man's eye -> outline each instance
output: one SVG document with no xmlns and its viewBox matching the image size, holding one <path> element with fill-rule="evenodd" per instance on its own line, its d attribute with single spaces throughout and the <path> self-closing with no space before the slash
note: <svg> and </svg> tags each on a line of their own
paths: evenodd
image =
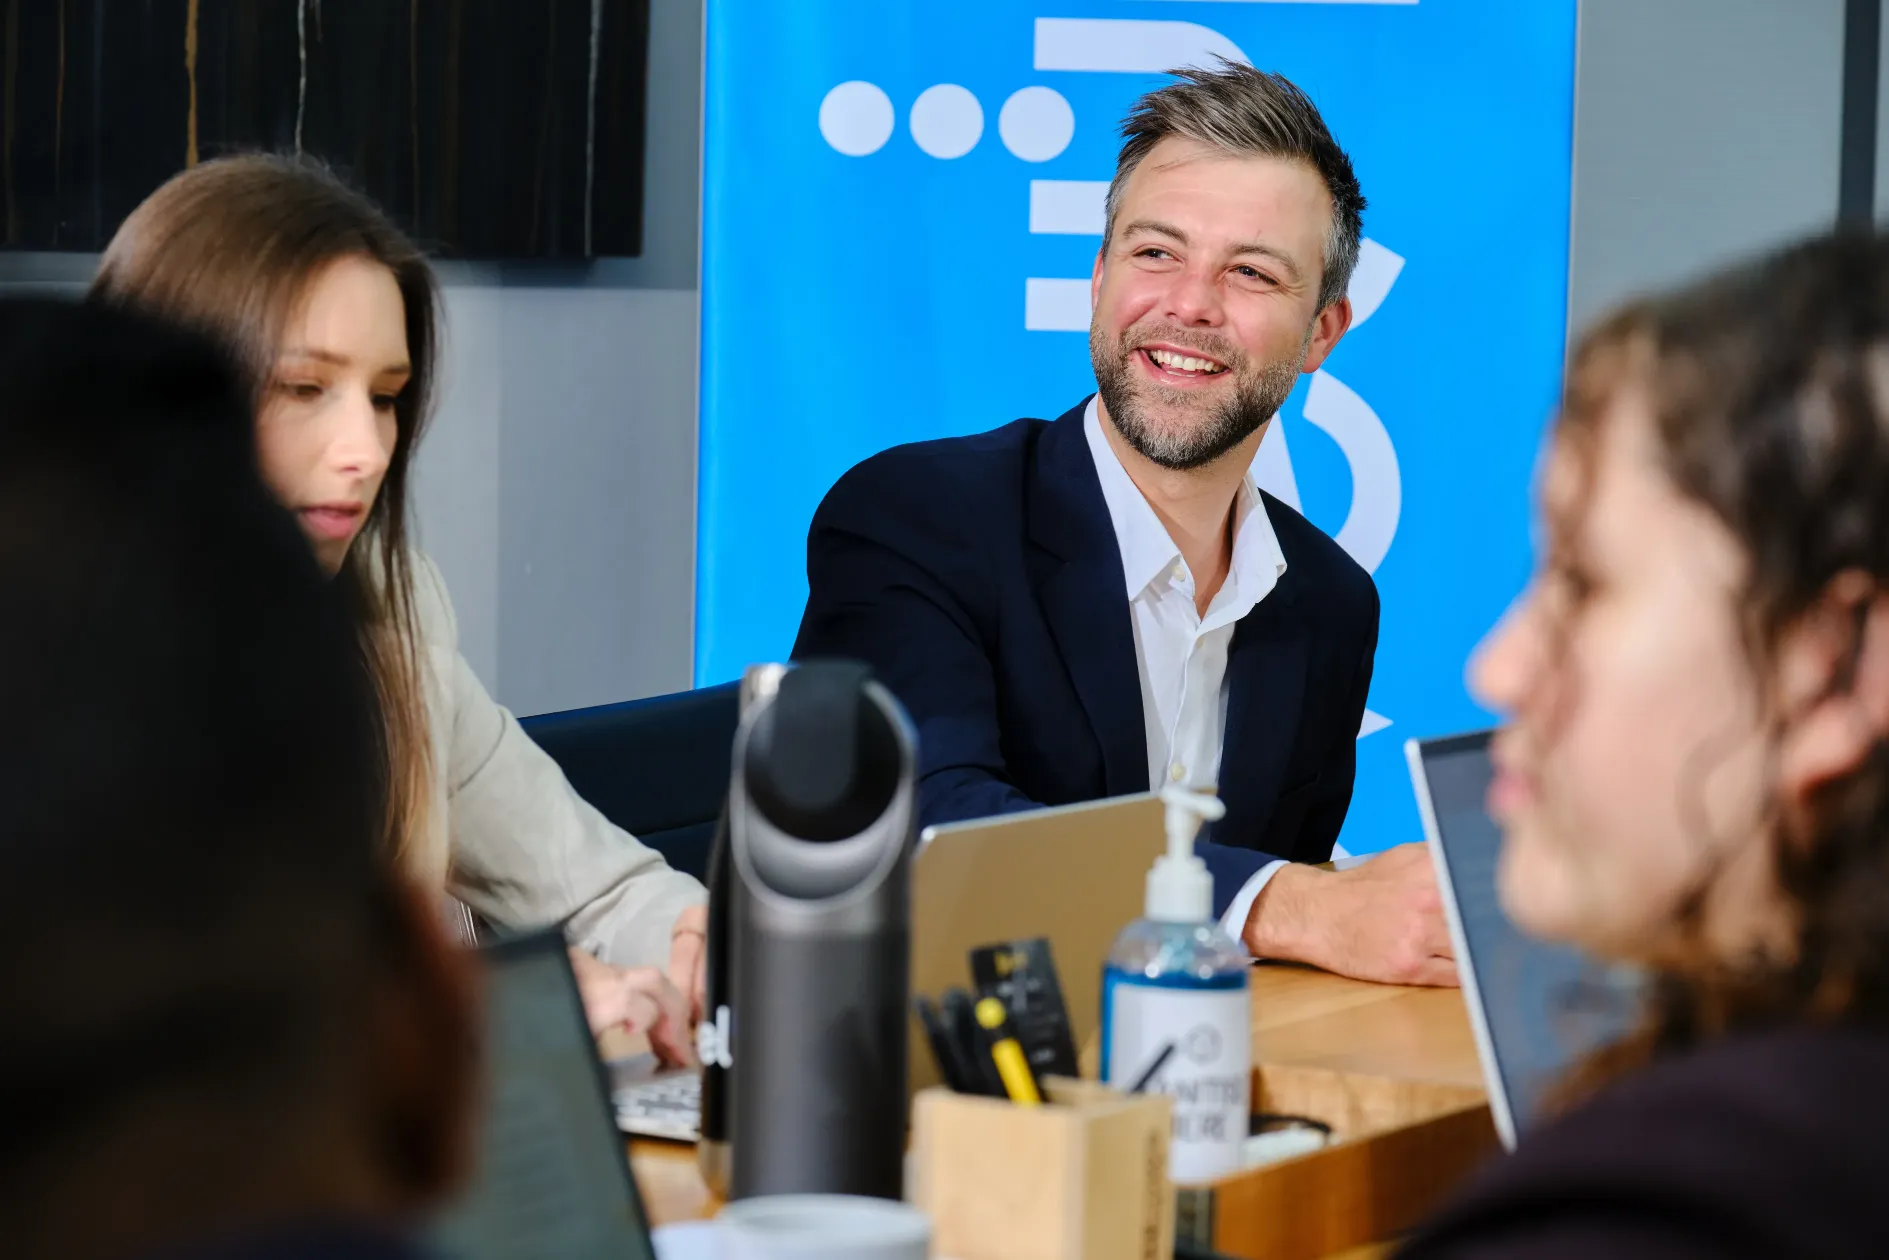
<svg viewBox="0 0 1889 1260">
<path fill-rule="evenodd" d="M 1568 605 L 1578 605 L 1589 599 L 1596 590 L 1597 584 L 1592 574 L 1579 564 L 1565 561 L 1552 565 L 1546 576 L 1546 585 L 1551 595 Z"/>
</svg>

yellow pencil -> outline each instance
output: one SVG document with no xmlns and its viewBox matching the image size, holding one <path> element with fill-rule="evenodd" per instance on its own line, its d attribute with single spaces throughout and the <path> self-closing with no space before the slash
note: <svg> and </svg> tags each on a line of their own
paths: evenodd
<svg viewBox="0 0 1889 1260">
<path fill-rule="evenodd" d="M 978 1001 L 974 1009 L 975 1019 L 988 1035 L 989 1050 L 1005 1088 L 1012 1101 L 1020 1105 L 1034 1106 L 1041 1104 L 1041 1097 L 1026 1058 L 1018 1041 L 1007 1030 L 1007 1014 L 1001 1000 L 995 997 L 985 997 Z"/>
</svg>

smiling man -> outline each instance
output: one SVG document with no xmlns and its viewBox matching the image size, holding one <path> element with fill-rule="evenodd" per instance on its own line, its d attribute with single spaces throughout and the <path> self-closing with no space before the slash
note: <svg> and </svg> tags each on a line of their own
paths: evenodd
<svg viewBox="0 0 1889 1260">
<path fill-rule="evenodd" d="M 1455 972 L 1427 855 L 1411 844 L 1342 874 L 1324 870 L 1353 792 L 1356 740 L 1370 683 L 1379 607 L 1371 578 L 1327 537 L 1251 482 L 1250 467 L 1268 425 L 1300 375 L 1319 368 L 1352 321 L 1346 289 L 1358 255 L 1364 200 L 1350 163 L 1308 98 L 1286 79 L 1237 64 L 1210 70 L 1190 69 L 1139 101 L 1127 119 L 1092 281 L 1091 357 L 1099 392 L 1053 422 L 1025 419 L 977 436 L 902 446 L 866 460 L 839 481 L 816 514 L 809 537 L 809 598 L 794 655 L 863 658 L 906 705 L 921 735 L 921 814 L 928 824 L 1184 784 L 1217 790 L 1228 810 L 1198 848 L 1215 875 L 1217 914 L 1254 955 L 1299 960 L 1370 979 L 1453 984 Z"/>
</svg>

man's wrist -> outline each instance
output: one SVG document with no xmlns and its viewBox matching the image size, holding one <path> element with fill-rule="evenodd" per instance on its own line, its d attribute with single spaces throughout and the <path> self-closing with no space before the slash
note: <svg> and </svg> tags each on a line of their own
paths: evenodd
<svg viewBox="0 0 1889 1260">
<path fill-rule="evenodd" d="M 1328 872 L 1297 862 L 1290 862 L 1278 869 L 1252 904 L 1242 934 L 1243 941 L 1253 957 L 1293 961 L 1308 961 L 1308 944 L 1317 924 L 1310 908 L 1318 882 L 1328 877 Z"/>
</svg>

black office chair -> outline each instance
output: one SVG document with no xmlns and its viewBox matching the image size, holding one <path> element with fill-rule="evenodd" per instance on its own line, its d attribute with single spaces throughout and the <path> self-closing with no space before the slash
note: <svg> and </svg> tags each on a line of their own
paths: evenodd
<svg viewBox="0 0 1889 1260">
<path fill-rule="evenodd" d="M 732 745 L 739 714 L 738 683 L 729 684 L 611 705 L 522 718 L 522 728 L 555 760 L 578 793 L 607 818 L 665 856 L 671 867 L 704 879 L 713 835 L 730 780 Z"/>
</svg>

